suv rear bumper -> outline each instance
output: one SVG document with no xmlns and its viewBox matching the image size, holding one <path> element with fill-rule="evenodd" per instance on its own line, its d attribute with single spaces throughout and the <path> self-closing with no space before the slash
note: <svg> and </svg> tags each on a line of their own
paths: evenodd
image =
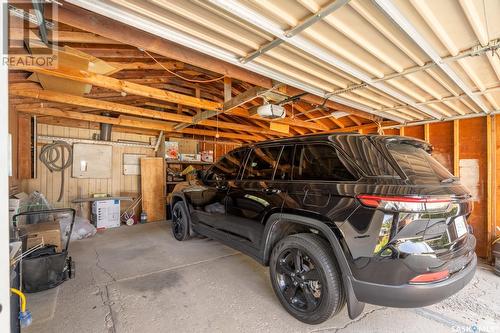
<svg viewBox="0 0 500 333">
<path fill-rule="evenodd" d="M 469 254 L 472 258 L 464 268 L 453 274 L 447 279 L 440 282 L 424 284 L 384 285 L 361 281 L 352 278 L 352 286 L 356 297 L 359 301 L 382 306 L 406 308 L 421 307 L 436 303 L 456 293 L 469 283 L 474 276 L 477 264 L 477 256 L 473 251 Z"/>
</svg>

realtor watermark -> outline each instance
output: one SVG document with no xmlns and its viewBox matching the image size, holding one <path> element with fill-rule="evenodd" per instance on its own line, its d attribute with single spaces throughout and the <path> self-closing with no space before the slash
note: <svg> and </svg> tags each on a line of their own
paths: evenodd
<svg viewBox="0 0 500 333">
<path fill-rule="evenodd" d="M 469 326 L 465 325 L 456 325 L 452 326 L 452 332 L 457 333 L 494 333 L 499 331 L 499 327 L 497 326 L 489 325 L 485 325 L 476 323 Z"/>
<path fill-rule="evenodd" d="M 41 67 L 49 69 L 57 68 L 58 64 L 58 34 L 57 23 L 58 7 L 57 3 L 51 3 L 44 0 L 26 0 L 22 1 L 17 1 L 12 4 L 2 2 L 2 13 L 4 14 L 3 39 L 2 52 L 0 62 L 0 66 L 6 66 L 12 69 L 21 69 L 24 67 Z"/>
</svg>

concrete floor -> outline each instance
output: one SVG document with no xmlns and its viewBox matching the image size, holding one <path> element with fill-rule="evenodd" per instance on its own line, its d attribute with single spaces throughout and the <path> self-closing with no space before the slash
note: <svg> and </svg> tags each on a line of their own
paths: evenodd
<svg viewBox="0 0 500 333">
<path fill-rule="evenodd" d="M 194 239 L 184 242 L 176 242 L 171 235 L 169 223 L 154 223 L 110 230 L 89 239 L 73 242 L 70 246 L 70 251 L 76 263 L 76 278 L 63 283 L 60 287 L 48 291 L 29 295 L 28 306 L 34 316 L 33 325 L 22 332 L 191 332 L 407 332 L 500 332 L 500 278 L 494 275 L 489 266 L 481 265 L 471 283 L 457 295 L 436 305 L 418 309 L 395 309 L 368 305 L 362 315 L 354 321 L 349 320 L 345 308 L 339 315 L 320 325 L 314 326 L 305 325 L 291 317 L 281 306 L 272 291 L 267 269 L 248 257 L 209 239 Z"/>
</svg>

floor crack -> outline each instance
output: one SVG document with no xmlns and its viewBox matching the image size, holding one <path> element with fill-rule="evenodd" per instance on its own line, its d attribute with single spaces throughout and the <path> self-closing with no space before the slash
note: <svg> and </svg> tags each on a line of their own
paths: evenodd
<svg viewBox="0 0 500 333">
<path fill-rule="evenodd" d="M 376 308 L 365 312 L 361 315 L 345 324 L 343 327 L 335 328 L 323 328 L 311 331 L 310 332 L 310 333 L 317 332 L 330 331 L 333 333 L 340 332 L 338 331 L 343 330 L 352 325 L 362 320 L 368 316 L 369 315 L 377 311 L 386 309 L 386 307 L 379 307 L 381 308 Z"/>
<path fill-rule="evenodd" d="M 100 264 L 100 257 L 98 252 L 97 249 L 94 249 L 96 256 L 96 267 L 97 267 L 102 270 L 105 274 L 109 276 L 113 282 L 116 282 L 116 280 L 113 275 L 102 266 Z M 105 285 L 109 284 L 106 281 Z"/>
<path fill-rule="evenodd" d="M 107 306 L 108 310 L 108 312 L 105 316 L 105 321 L 106 329 L 107 327 L 109 333 L 116 333 L 115 324 L 115 319 L 114 319 L 112 307 L 113 303 L 109 298 L 109 293 L 108 286 L 106 285 L 104 286 L 105 290 L 100 292 L 103 305 Z"/>
</svg>

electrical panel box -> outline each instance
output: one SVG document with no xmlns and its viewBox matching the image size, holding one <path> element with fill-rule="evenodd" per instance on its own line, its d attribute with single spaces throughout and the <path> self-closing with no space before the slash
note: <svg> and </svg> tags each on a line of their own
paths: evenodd
<svg viewBox="0 0 500 333">
<path fill-rule="evenodd" d="M 91 144 L 75 143 L 73 146 L 73 155 L 72 176 L 75 178 L 112 178 L 112 145 Z"/>
</svg>

